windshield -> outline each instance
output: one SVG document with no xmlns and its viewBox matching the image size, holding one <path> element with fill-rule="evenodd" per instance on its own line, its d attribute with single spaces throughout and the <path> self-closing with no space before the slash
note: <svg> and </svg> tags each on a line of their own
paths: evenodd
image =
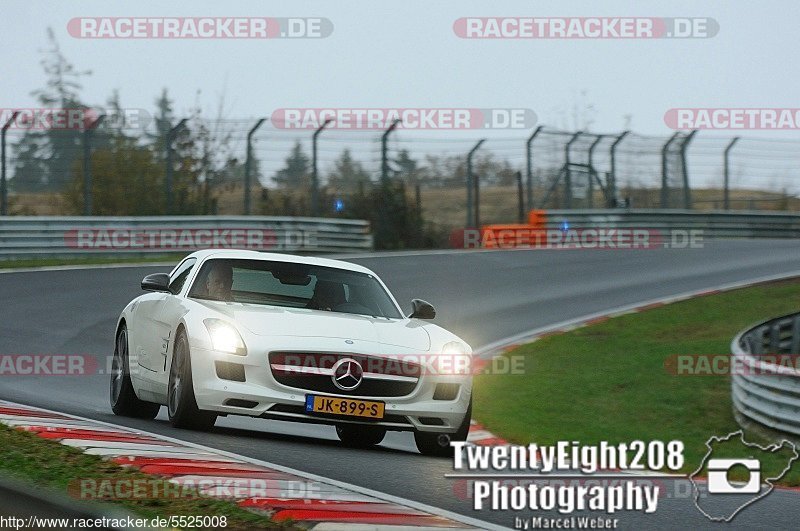
<svg viewBox="0 0 800 531">
<path fill-rule="evenodd" d="M 313 265 L 261 260 L 231 259 L 212 259 L 205 262 L 188 295 L 193 298 L 316 310 L 398 319 L 402 317 L 389 295 L 373 275 L 343 269 Z"/>
</svg>

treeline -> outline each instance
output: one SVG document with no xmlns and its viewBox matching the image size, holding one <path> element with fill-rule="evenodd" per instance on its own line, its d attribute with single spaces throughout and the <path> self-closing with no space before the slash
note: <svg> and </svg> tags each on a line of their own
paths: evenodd
<svg viewBox="0 0 800 531">
<path fill-rule="evenodd" d="M 222 119 L 222 102 L 217 117 L 206 116 L 198 103 L 180 117 L 166 88 L 154 100 L 151 124 L 146 128 L 118 119 L 127 115 L 118 93 L 113 92 L 102 107 L 111 118 L 91 133 L 91 215 L 182 215 L 217 214 L 223 190 L 240 189 L 244 181 L 246 148 L 241 132 Z M 386 180 L 369 171 L 345 148 L 333 163 L 320 172 L 318 215 L 370 219 L 378 248 L 404 248 L 437 245 L 443 236 L 423 220 L 420 206 L 414 200 L 416 187 L 464 186 L 467 164 L 464 156 L 440 157 L 429 155 L 422 160 L 414 159 L 406 149 L 390 155 Z M 63 194 L 70 215 L 86 212 L 83 159 L 85 122 L 83 128 L 24 129 L 12 144 L 10 189 L 16 194 L 46 192 Z M 270 175 L 263 175 L 257 156 L 252 152 L 250 164 L 254 196 L 252 213 L 260 214 L 311 216 L 311 159 L 299 141 L 289 152 L 281 168 Z M 41 62 L 46 78 L 45 86 L 31 93 L 43 109 L 85 109 L 89 117 L 99 107 L 84 100 L 82 94 L 83 82 L 92 72 L 79 70 L 65 57 L 51 30 L 48 34 L 49 45 Z M 507 162 L 497 162 L 489 153 L 475 158 L 475 171 L 486 184 L 512 184 L 515 172 Z M 167 151 L 168 132 L 174 131 L 171 157 Z M 182 117 L 189 119 L 179 131 L 174 129 Z M 264 182 L 271 182 L 271 186 L 258 186 Z"/>
</svg>

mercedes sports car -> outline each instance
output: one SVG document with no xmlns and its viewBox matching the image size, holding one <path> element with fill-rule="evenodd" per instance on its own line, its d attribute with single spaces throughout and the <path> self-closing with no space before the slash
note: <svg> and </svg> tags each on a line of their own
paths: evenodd
<svg viewBox="0 0 800 531">
<path fill-rule="evenodd" d="M 239 250 L 203 250 L 187 256 L 169 273 L 148 274 L 140 285 L 147 292 L 130 301 L 119 316 L 111 374 L 110 399 L 114 414 L 153 419 L 166 404 L 170 422 L 178 428 L 209 430 L 219 416 L 234 415 L 334 425 L 342 443 L 353 446 L 379 445 L 388 430 L 413 431 L 418 450 L 427 455 L 448 455 L 451 440 L 466 440 L 471 414 L 471 348 L 457 336 L 427 321 L 436 317 L 432 305 L 414 298 L 411 312 L 406 316 L 383 282 L 370 269 L 344 261 Z"/>
</svg>

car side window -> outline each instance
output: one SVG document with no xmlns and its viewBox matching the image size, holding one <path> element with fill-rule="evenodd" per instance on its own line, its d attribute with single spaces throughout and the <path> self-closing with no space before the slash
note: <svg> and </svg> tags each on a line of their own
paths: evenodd
<svg viewBox="0 0 800 531">
<path fill-rule="evenodd" d="M 194 257 L 186 260 L 176 269 L 171 278 L 169 289 L 172 294 L 178 294 L 182 289 L 187 279 L 197 260 Z"/>
</svg>

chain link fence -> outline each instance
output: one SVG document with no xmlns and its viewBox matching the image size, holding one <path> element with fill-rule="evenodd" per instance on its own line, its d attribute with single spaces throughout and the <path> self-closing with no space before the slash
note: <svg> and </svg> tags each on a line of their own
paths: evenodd
<svg viewBox="0 0 800 531">
<path fill-rule="evenodd" d="M 397 224 L 396 216 L 403 216 L 412 233 L 408 245 L 423 245 L 426 231 L 436 240 L 453 228 L 515 221 L 529 208 L 661 208 L 777 210 L 798 210 L 800 142 L 792 140 L 724 137 L 682 131 L 671 136 L 645 136 L 634 132 L 602 134 L 557 130 L 545 127 L 527 131 L 436 130 L 404 129 L 401 123 L 393 130 L 344 130 L 334 123 L 314 128 L 290 129 L 266 119 L 213 120 L 194 115 L 186 120 L 155 118 L 144 128 L 130 128 L 116 120 L 86 123 L 73 130 L 32 130 L 9 126 L 2 131 L 5 147 L 2 213 L 10 215 L 234 215 L 243 214 L 364 218 L 378 223 Z M 392 192 L 374 195 L 379 187 Z"/>
</svg>

